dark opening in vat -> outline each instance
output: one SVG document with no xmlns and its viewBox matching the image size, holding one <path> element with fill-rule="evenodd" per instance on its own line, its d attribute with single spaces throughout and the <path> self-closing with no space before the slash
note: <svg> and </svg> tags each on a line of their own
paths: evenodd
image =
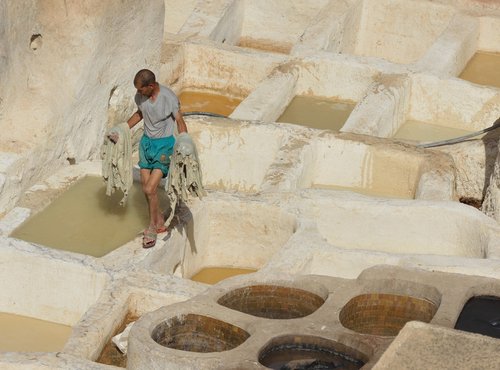
<svg viewBox="0 0 500 370">
<path fill-rule="evenodd" d="M 317 295 L 307 291 L 299 289 L 281 286 L 267 285 L 255 285 L 237 289 L 226 294 L 218 300 L 219 304 L 228 308 L 249 314 L 254 316 L 272 319 L 291 319 L 304 317 L 314 312 L 324 303 L 324 299 Z"/>
<path fill-rule="evenodd" d="M 462 310 L 455 326 L 455 329 L 481 334 L 496 338 L 500 338 L 500 297 L 490 296 L 478 296 L 469 299 Z"/>
<path fill-rule="evenodd" d="M 161 345 L 169 348 L 186 351 L 206 353 L 211 352 L 220 352 L 230 350 L 242 344 L 249 336 L 247 332 L 240 328 L 225 322 L 205 316 L 194 314 L 188 314 L 172 318 L 158 325 L 152 332 L 152 339 Z"/>
<path fill-rule="evenodd" d="M 263 365 L 269 368 L 282 370 L 323 369 L 339 369 L 352 370 L 359 369 L 364 365 L 367 360 L 366 356 L 355 350 L 339 343 L 319 337 L 309 336 L 294 336 L 290 335 L 273 339 L 271 342 L 262 349 L 259 355 L 259 362 Z"/>
<path fill-rule="evenodd" d="M 395 336 L 408 321 L 415 321 L 430 322 L 437 310 L 437 306 L 428 300 L 407 296 L 388 294 L 365 294 L 353 298 L 343 307 L 340 313 L 340 321 L 343 326 L 347 328 L 363 334 L 386 336 Z"/>
</svg>

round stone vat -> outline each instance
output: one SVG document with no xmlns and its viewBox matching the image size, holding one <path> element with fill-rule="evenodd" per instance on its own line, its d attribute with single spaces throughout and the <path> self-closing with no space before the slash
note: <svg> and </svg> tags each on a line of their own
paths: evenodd
<svg viewBox="0 0 500 370">
<path fill-rule="evenodd" d="M 358 351 L 337 342 L 320 337 L 291 335 L 274 338 L 259 352 L 259 362 L 266 367 L 273 369 L 342 369 L 351 370 L 360 369 L 368 359 L 365 355 Z"/>
<path fill-rule="evenodd" d="M 305 317 L 316 311 L 325 301 L 323 297 L 305 290 L 285 286 L 267 285 L 254 285 L 236 289 L 219 298 L 218 303 L 223 306 L 238 311 L 255 316 L 272 319 L 291 319 Z"/>
<path fill-rule="evenodd" d="M 193 314 L 188 314 L 175 317 L 163 322 L 156 326 L 151 335 L 154 341 L 163 346 L 173 349 L 192 352 L 206 353 L 211 352 L 221 352 L 233 349 L 243 343 L 250 335 L 244 330 L 231 324 L 216 319 L 201 315 Z"/>
<path fill-rule="evenodd" d="M 376 294 L 365 294 L 354 297 L 343 307 L 340 313 L 340 321 L 343 326 L 359 333 L 366 334 L 384 336 L 396 336 L 407 321 L 415 321 L 430 322 L 437 310 L 437 306 L 428 300 L 409 296 L 389 294 L 374 293 Z"/>
</svg>

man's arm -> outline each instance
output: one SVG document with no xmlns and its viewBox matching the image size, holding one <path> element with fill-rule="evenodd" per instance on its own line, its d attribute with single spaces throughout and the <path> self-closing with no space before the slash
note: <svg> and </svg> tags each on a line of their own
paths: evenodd
<svg viewBox="0 0 500 370">
<path fill-rule="evenodd" d="M 143 118 L 142 113 L 139 109 L 128 119 L 127 123 L 130 129 L 136 125 Z M 119 136 L 117 132 L 114 132 L 106 136 L 114 143 L 117 143 Z"/>
<path fill-rule="evenodd" d="M 187 133 L 187 126 L 183 118 L 182 112 L 179 110 L 174 116 L 175 120 L 177 124 L 178 133 L 183 133 L 183 132 Z"/>
<path fill-rule="evenodd" d="M 141 111 L 139 110 L 137 110 L 129 119 L 127 122 L 129 128 L 133 128 L 136 124 L 142 120 L 143 116 Z"/>
</svg>

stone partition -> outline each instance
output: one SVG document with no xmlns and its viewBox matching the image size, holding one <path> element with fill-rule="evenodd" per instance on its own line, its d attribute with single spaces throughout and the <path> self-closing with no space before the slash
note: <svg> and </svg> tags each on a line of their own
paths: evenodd
<svg viewBox="0 0 500 370">
<path fill-rule="evenodd" d="M 295 342 L 309 345 L 309 351 L 319 350 L 325 346 L 332 346 L 346 358 L 354 357 L 353 362 L 362 360 L 368 369 L 376 364 L 379 358 L 408 321 L 429 322 L 435 326 L 449 328 L 457 318 L 462 307 L 461 302 L 467 295 L 467 290 L 486 283 L 486 279 L 439 273 L 425 273 L 421 271 L 379 267 L 364 272 L 357 280 L 344 280 L 315 276 L 293 278 L 289 281 L 267 280 L 258 274 L 253 277 L 241 277 L 216 285 L 205 293 L 184 303 L 162 308 L 144 316 L 133 326 L 130 337 L 129 369 L 138 369 L 145 366 L 158 369 L 227 367 L 257 369 L 265 368 L 262 364 L 271 347 L 284 342 L 285 338 L 303 338 Z M 253 293 L 274 286 L 276 292 L 293 287 L 291 291 L 305 290 L 303 294 L 320 290 L 327 291 L 327 298 L 319 308 L 300 318 L 287 317 L 289 321 L 284 326 L 282 316 L 254 315 L 253 310 L 257 301 L 251 301 L 251 295 L 238 301 L 237 308 L 227 304 L 227 297 L 237 297 L 242 289 L 248 289 L 251 285 Z M 185 342 L 181 347 L 172 344 L 162 347 L 155 345 L 159 329 L 162 333 L 166 323 L 172 323 L 180 317 L 184 320 L 205 320 L 205 324 L 191 328 L 189 333 L 183 332 L 182 337 Z M 210 349 L 199 346 L 199 339 L 207 335 L 204 344 L 239 338 L 232 345 Z M 288 307 L 291 298 L 288 294 L 275 294 L 273 304 Z M 500 294 L 500 285 L 490 278 L 490 294 Z M 216 327 L 237 326 L 229 336 L 219 332 Z M 230 309 L 222 308 L 221 303 Z M 387 280 L 389 274 L 392 278 Z"/>
<path fill-rule="evenodd" d="M 498 215 L 498 130 L 456 144 L 427 149 L 415 138 L 401 138 L 397 132 L 409 121 L 435 126 L 448 132 L 471 132 L 487 128 L 500 117 L 500 92 L 490 82 L 458 77 L 475 54 L 500 52 L 500 5 L 494 0 L 159 0 L 150 1 L 0 0 L 0 189 L 1 314 L 23 315 L 67 325 L 69 337 L 60 351 L 0 353 L 0 368 L 10 370 L 53 369 L 97 370 L 114 368 L 145 369 L 264 369 L 275 361 L 295 355 L 293 366 L 314 365 L 303 353 L 313 354 L 322 365 L 369 369 L 415 367 L 421 369 L 498 368 L 498 340 L 453 329 L 467 300 L 479 296 L 499 297 L 500 225 Z M 209 93 L 231 101 L 233 111 L 220 118 L 186 115 L 187 128 L 198 150 L 207 196 L 179 205 L 168 232 L 161 233 L 154 248 L 142 249 L 142 232 L 117 221 L 117 230 L 132 231 L 126 242 L 101 257 L 88 256 L 85 249 L 71 252 L 13 238 L 12 230 L 42 210 L 84 175 L 100 176 L 99 152 L 107 128 L 127 120 L 135 109 L 133 76 L 141 68 L 151 68 L 159 80 L 180 95 L 186 91 L 210 101 Z M 317 102 L 346 104 L 350 113 L 342 128 L 311 118 Z M 277 122 L 295 97 L 316 100 L 302 107 L 307 119 L 297 124 Z M 243 273 L 212 286 L 191 280 L 206 268 Z M 85 223 L 82 211 L 72 209 L 64 216 Z M 57 234 L 70 234 L 70 230 L 56 223 Z M 123 354 L 111 339 L 118 334 L 120 343 Z M 106 213 L 101 203 L 96 211 Z"/>
</svg>

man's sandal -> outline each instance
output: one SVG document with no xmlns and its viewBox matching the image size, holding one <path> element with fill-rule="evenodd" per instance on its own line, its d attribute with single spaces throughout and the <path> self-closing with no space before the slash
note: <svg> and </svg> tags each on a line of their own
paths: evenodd
<svg viewBox="0 0 500 370">
<path fill-rule="evenodd" d="M 150 248 L 155 246 L 157 238 L 157 232 L 154 230 L 148 228 L 144 231 L 143 240 L 142 239 L 143 244 L 143 248 Z"/>
</svg>

